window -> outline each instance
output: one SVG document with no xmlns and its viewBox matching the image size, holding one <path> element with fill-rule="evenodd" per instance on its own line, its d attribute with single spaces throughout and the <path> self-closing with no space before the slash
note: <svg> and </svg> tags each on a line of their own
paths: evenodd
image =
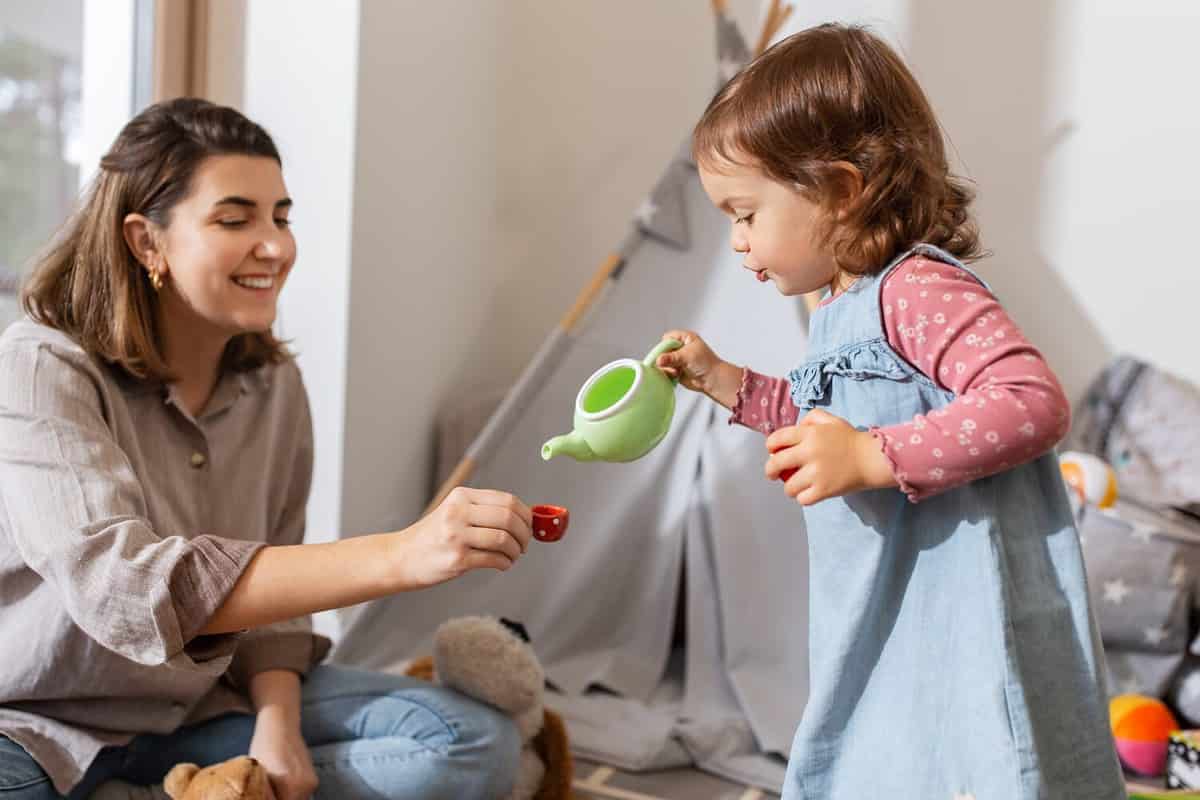
<svg viewBox="0 0 1200 800">
<path fill-rule="evenodd" d="M 79 188 L 81 152 L 80 126 L 83 0 L 43 0 L 37 3 L 9 3 L 0 12 L 0 327 L 17 315 L 15 293 L 20 274 L 72 208 Z"/>
</svg>

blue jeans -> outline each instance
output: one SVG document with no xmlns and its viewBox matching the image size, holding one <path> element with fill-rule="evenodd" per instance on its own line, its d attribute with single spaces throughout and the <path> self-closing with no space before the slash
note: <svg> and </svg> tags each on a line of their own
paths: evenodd
<svg viewBox="0 0 1200 800">
<path fill-rule="evenodd" d="M 414 678 L 319 665 L 302 682 L 301 728 L 320 782 L 315 798 L 343 800 L 397 798 L 461 799 L 506 797 L 512 788 L 519 757 L 520 737 L 511 719 L 479 701 Z M 163 735 L 140 734 L 126 746 L 103 749 L 68 798 L 86 798 L 97 786 L 113 778 L 140 785 L 159 784 L 172 766 L 185 761 L 207 766 L 248 752 L 255 718 L 242 714 L 230 714 Z M 47 800 L 60 798 L 41 767 L 20 747 L 0 734 L 0 800 Z"/>
</svg>

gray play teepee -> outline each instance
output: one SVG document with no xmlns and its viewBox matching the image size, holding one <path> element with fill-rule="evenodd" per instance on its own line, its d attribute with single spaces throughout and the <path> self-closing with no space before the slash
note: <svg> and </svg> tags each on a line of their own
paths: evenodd
<svg viewBox="0 0 1200 800">
<path fill-rule="evenodd" d="M 783 301 L 770 288 L 750 279 L 728 246 L 728 223 L 705 197 L 686 149 L 682 147 L 636 215 L 633 231 L 604 264 L 504 399 L 433 502 L 459 484 L 510 489 L 531 503 L 554 503 L 571 509 L 571 529 L 559 544 L 536 544 L 509 573 L 476 573 L 434 589 L 375 602 L 349 619 L 337 660 L 385 669 L 428 648 L 433 629 L 451 616 L 484 612 L 524 622 L 556 693 L 549 702 L 566 716 L 577 753 L 633 770 L 689 763 L 776 792 L 782 781 L 784 759 L 807 696 L 807 551 L 800 509 L 762 475 L 763 436 L 725 423 L 729 414 L 702 397 L 680 390 L 672 430 L 661 444 L 641 460 L 627 464 L 542 462 L 539 446 L 549 437 L 569 430 L 576 391 L 594 369 L 619 357 L 643 357 L 670 326 L 700 330 L 726 359 L 780 375 L 803 358 L 807 321 L 803 303 Z M 750 54 L 721 2 L 714 2 L 722 80 Z M 788 10 L 773 2 L 762 44 L 783 24 Z M 685 647 L 673 646 L 681 599 Z"/>
</svg>

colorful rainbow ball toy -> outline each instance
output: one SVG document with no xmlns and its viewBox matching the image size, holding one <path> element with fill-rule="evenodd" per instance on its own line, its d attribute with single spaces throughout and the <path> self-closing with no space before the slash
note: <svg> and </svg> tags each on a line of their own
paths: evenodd
<svg viewBox="0 0 1200 800">
<path fill-rule="evenodd" d="M 1130 694 L 1113 697 L 1109 706 L 1111 727 L 1116 743 L 1117 754 L 1123 766 L 1131 771 L 1144 776 L 1156 776 L 1162 774 L 1166 765 L 1167 747 L 1171 732 L 1179 729 L 1178 723 L 1166 705 L 1157 699 L 1146 696 Z"/>
</svg>

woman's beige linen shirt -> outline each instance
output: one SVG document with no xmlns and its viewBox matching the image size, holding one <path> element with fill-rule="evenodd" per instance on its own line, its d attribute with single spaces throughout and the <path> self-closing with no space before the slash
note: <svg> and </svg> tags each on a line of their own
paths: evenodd
<svg viewBox="0 0 1200 800">
<path fill-rule="evenodd" d="M 312 634 L 308 617 L 241 634 L 197 636 L 261 546 L 301 543 L 312 470 L 312 423 L 301 376 L 293 361 L 222 376 L 202 414 L 194 418 L 179 404 L 170 388 L 135 381 L 93 358 L 63 333 L 28 320 L 9 325 L 0 340 L 0 731 L 31 753 L 63 794 L 76 784 L 102 746 L 125 744 L 137 733 L 162 733 L 230 711 L 252 711 L 244 690 L 249 677 L 268 668 L 304 672 L 327 653 L 329 640 Z"/>
</svg>

